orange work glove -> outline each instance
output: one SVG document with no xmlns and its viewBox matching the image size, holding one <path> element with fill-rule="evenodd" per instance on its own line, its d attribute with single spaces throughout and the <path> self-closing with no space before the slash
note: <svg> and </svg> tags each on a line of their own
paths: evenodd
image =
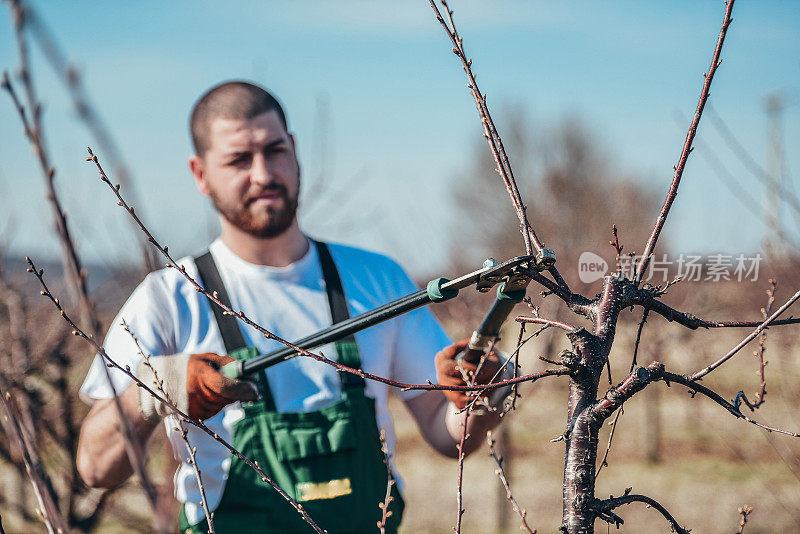
<svg viewBox="0 0 800 534">
<path fill-rule="evenodd" d="M 220 370 L 225 364 L 236 361 L 229 356 L 210 353 L 201 354 L 179 354 L 168 356 L 151 357 L 148 362 L 142 360 L 137 369 L 137 376 L 162 397 L 156 379 L 161 382 L 163 390 L 176 407 L 194 419 L 203 420 L 216 415 L 227 405 L 237 401 L 252 401 L 258 399 L 258 392 L 255 384 L 247 380 L 238 380 L 229 378 L 221 374 Z M 171 413 L 169 407 L 155 398 L 143 388 L 139 388 L 139 405 L 141 413 L 148 421 L 157 421 Z"/>
<path fill-rule="evenodd" d="M 469 338 L 465 338 L 445 348 L 436 355 L 435 360 L 438 384 L 446 386 L 461 386 L 470 385 L 466 380 L 472 381 L 478 366 L 479 358 L 475 358 L 475 362 L 456 357 L 468 348 Z M 498 373 L 503 362 L 496 353 L 492 352 L 486 357 L 479 374 L 473 384 L 480 385 L 500 381 L 507 378 L 502 371 Z M 457 391 L 444 391 L 445 397 L 459 409 L 463 409 L 474 396 L 475 392 Z M 490 392 L 486 392 L 483 397 L 488 397 Z"/>
</svg>

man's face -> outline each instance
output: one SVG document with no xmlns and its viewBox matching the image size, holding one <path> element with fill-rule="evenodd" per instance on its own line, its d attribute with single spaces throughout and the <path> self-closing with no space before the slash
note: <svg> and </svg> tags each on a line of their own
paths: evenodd
<svg viewBox="0 0 800 534">
<path fill-rule="evenodd" d="M 286 131 L 276 112 L 271 111 L 247 120 L 217 118 L 212 121 L 209 134 L 209 145 L 203 158 L 195 156 L 189 162 L 201 193 L 210 197 L 217 211 L 232 225 L 256 237 L 271 238 L 280 235 L 290 227 L 295 219 L 298 202 L 299 186 L 299 166 L 296 158 L 294 140 Z"/>
</svg>

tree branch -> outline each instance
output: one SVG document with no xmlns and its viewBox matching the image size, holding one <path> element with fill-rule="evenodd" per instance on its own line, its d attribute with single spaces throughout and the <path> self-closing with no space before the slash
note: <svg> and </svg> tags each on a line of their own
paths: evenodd
<svg viewBox="0 0 800 534">
<path fill-rule="evenodd" d="M 530 534 L 535 534 L 536 530 L 531 528 L 528 524 L 526 519 L 527 511 L 519 506 L 511 491 L 510 486 L 503 467 L 503 458 L 497 454 L 494 446 L 495 442 L 491 430 L 487 434 L 487 440 L 489 448 L 489 456 L 491 456 L 497 467 L 495 472 L 498 476 L 506 492 L 506 498 L 511 504 L 514 511 L 520 518 L 522 522 L 520 529 L 524 529 Z"/>
<path fill-rule="evenodd" d="M 639 367 L 631 373 L 619 384 L 615 387 L 608 390 L 604 397 L 597 402 L 591 409 L 591 417 L 596 425 L 600 425 L 604 421 L 616 410 L 622 406 L 625 402 L 652 382 L 660 380 L 664 373 L 664 365 L 659 362 L 653 362 L 646 367 Z"/>
<path fill-rule="evenodd" d="M 732 20 L 731 15 L 735 0 L 727 0 L 725 13 L 715 49 L 708 72 L 703 74 L 705 79 L 694 117 L 690 125 L 678 163 L 674 169 L 674 175 L 673 180 L 665 200 L 636 270 L 635 282 L 641 281 L 649 262 L 672 205 L 677 195 L 678 188 L 683 174 L 688 157 L 692 150 L 692 142 L 695 136 L 709 93 L 712 80 L 717 69 L 721 62 L 720 56 L 727 30 Z"/>
<path fill-rule="evenodd" d="M 732 357 L 751 341 L 757 337 L 763 331 L 774 322 L 777 317 L 778 317 L 791 306 L 800 298 L 800 290 L 799 290 L 790 298 L 768 318 L 759 324 L 758 327 L 720 359 L 712 364 L 690 376 L 691 380 L 697 380 L 708 374 L 720 366 Z"/>
<path fill-rule="evenodd" d="M 50 300 L 59 312 L 61 316 L 73 329 L 73 334 L 83 339 L 95 349 L 107 363 L 104 367 L 113 367 L 122 372 L 132 380 L 135 384 L 166 405 L 182 420 L 195 426 L 213 438 L 258 473 L 262 480 L 275 489 L 302 517 L 318 534 L 324 534 L 300 504 L 292 498 L 279 486 L 254 462 L 245 456 L 217 434 L 210 429 L 201 421 L 194 419 L 179 409 L 169 400 L 160 396 L 159 394 L 133 374 L 129 366 L 123 367 L 110 358 L 106 351 L 93 337 L 86 334 L 69 316 L 61 305 L 59 299 L 52 294 L 46 284 L 43 277 L 43 270 L 37 270 L 31 258 L 26 258 L 30 267 L 28 271 L 34 274 L 42 287 L 41 294 Z"/>
<path fill-rule="evenodd" d="M 634 502 L 643 502 L 659 511 L 665 519 L 669 522 L 672 529 L 679 534 L 689 534 L 691 530 L 681 527 L 671 514 L 659 503 L 655 500 L 647 496 L 627 493 L 630 491 L 630 487 L 623 496 L 617 497 L 611 497 L 605 500 L 595 500 L 594 504 L 594 508 L 598 516 L 606 521 L 616 523 L 618 527 L 622 522 L 620 517 L 610 512 L 616 508 Z"/>
<path fill-rule="evenodd" d="M 699 393 L 709 398 L 724 408 L 730 413 L 736 417 L 744 420 L 754 425 L 764 429 L 770 432 L 775 432 L 788 435 L 794 437 L 800 437 L 799 433 L 784 430 L 767 426 L 749 418 L 740 411 L 739 407 L 726 400 L 715 392 L 689 377 L 665 371 L 661 379 L 669 386 L 673 382 L 683 385 L 690 389 L 692 396 Z"/>
</svg>

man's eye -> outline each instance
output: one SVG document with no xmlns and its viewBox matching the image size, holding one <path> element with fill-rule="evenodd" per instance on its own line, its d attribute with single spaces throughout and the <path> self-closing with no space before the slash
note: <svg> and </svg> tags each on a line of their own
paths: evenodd
<svg viewBox="0 0 800 534">
<path fill-rule="evenodd" d="M 240 155 L 230 160 L 229 165 L 238 167 L 250 164 L 251 158 L 249 155 Z"/>
</svg>

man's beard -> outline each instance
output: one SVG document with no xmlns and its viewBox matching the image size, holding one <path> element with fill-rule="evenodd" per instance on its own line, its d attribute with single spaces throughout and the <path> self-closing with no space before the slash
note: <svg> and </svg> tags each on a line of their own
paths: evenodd
<svg viewBox="0 0 800 534">
<path fill-rule="evenodd" d="M 274 238 L 284 233 L 294 222 L 298 206 L 298 196 L 290 197 L 286 188 L 281 184 L 274 184 L 254 191 L 249 191 L 242 201 L 236 205 L 228 205 L 217 196 L 214 191 L 210 191 L 210 197 L 215 208 L 228 222 L 240 229 L 253 236 L 261 238 Z M 282 206 L 270 205 L 266 211 L 261 211 L 255 216 L 249 209 L 252 204 L 265 191 L 279 191 L 283 200 Z"/>
</svg>

